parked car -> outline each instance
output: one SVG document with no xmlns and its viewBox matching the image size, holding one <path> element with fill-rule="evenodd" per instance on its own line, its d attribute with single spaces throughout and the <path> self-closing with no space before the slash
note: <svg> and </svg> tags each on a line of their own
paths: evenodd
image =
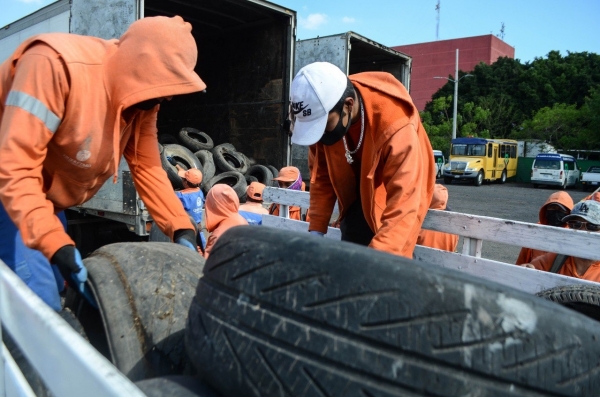
<svg viewBox="0 0 600 397">
<path fill-rule="evenodd" d="M 537 155 L 532 166 L 531 177 L 531 182 L 535 188 L 541 185 L 558 186 L 564 189 L 570 186 L 575 186 L 580 176 L 580 172 L 574 157 L 570 155 L 560 154 L 550 154 L 546 153 Z"/>
<path fill-rule="evenodd" d="M 440 178 L 442 177 L 443 167 L 446 161 L 445 162 L 445 157 L 442 151 L 438 150 L 433 150 L 434 158 L 436 165 L 437 169 L 436 178 Z"/>
<path fill-rule="evenodd" d="M 594 189 L 600 186 L 600 166 L 590 166 L 586 172 L 581 173 L 581 180 L 582 190 L 586 191 L 587 190 Z"/>
</svg>

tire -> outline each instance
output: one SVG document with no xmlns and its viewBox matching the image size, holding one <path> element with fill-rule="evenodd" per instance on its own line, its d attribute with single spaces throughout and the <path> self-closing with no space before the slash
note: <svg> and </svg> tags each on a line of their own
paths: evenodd
<svg viewBox="0 0 600 397">
<path fill-rule="evenodd" d="M 444 184 L 448 185 L 452 184 L 452 178 L 446 177 L 444 177 Z"/>
<path fill-rule="evenodd" d="M 174 158 L 178 165 L 185 169 L 196 168 L 203 172 L 202 165 L 196 156 L 188 149 L 182 145 L 174 144 L 165 144 L 161 158 L 161 163 L 163 168 L 166 172 L 169 180 L 175 190 L 180 190 L 184 188 L 183 183 L 177 172 L 177 168 L 168 162 L 167 157 L 171 157 Z"/>
<path fill-rule="evenodd" d="M 104 246 L 84 260 L 88 273 L 88 283 L 100 308 L 96 311 L 80 298 L 69 303 L 86 330 L 92 344 L 110 359 L 114 365 L 133 382 L 153 377 L 191 372 L 184 350 L 183 340 L 186 318 L 185 313 L 189 308 L 195 287 L 204 267 L 204 259 L 197 253 L 173 243 L 147 243 L 120 243 Z"/>
<path fill-rule="evenodd" d="M 212 178 L 209 182 L 207 186 L 207 192 L 215 185 L 221 183 L 226 184 L 233 188 L 235 192 L 240 199 L 246 194 L 247 184 L 244 175 L 238 172 L 232 171 L 224 172 Z"/>
<path fill-rule="evenodd" d="M 507 180 L 507 171 L 505 170 L 503 170 L 501 177 L 499 181 L 500 184 L 505 184 Z"/>
<path fill-rule="evenodd" d="M 267 169 L 268 167 L 271 172 L 274 179 L 275 178 L 278 176 L 279 172 L 279 170 L 275 167 L 271 165 L 267 165 Z M 279 187 L 278 182 L 276 181 L 271 181 L 270 185 L 268 185 L 266 186 Z"/>
<path fill-rule="evenodd" d="M 538 293 L 536 295 L 543 298 L 560 304 L 570 309 L 574 310 L 595 320 L 600 322 L 600 287 L 583 285 L 573 285 L 571 286 L 564 286 L 552 288 Z"/>
<path fill-rule="evenodd" d="M 477 176 L 474 181 L 474 185 L 478 187 L 482 185 L 483 181 L 483 171 L 480 170 Z"/>
<path fill-rule="evenodd" d="M 147 397 L 220 397 L 210 386 L 200 379 L 188 376 L 167 376 L 155 378 L 135 382 L 135 384 Z"/>
<path fill-rule="evenodd" d="M 270 186 L 272 182 L 273 176 L 271 172 L 268 167 L 261 165 L 254 165 L 249 168 L 245 175 L 250 176 L 256 177 L 258 181 L 266 186 Z"/>
<path fill-rule="evenodd" d="M 214 146 L 213 140 L 210 136 L 203 132 L 194 128 L 188 127 L 183 127 L 179 132 L 179 138 L 183 145 L 194 153 L 200 150 L 211 150 Z"/>
<path fill-rule="evenodd" d="M 200 150 L 194 153 L 194 154 L 198 159 L 202 165 L 203 179 L 202 186 L 206 185 L 216 174 L 216 168 L 214 162 L 212 153 L 208 150 Z"/>
<path fill-rule="evenodd" d="M 163 145 L 170 144 L 177 144 L 179 143 L 178 139 L 174 136 L 169 134 L 162 134 L 158 135 L 158 142 Z"/>
<path fill-rule="evenodd" d="M 214 162 L 217 169 L 222 172 L 226 172 L 233 171 L 238 172 L 242 174 L 246 173 L 248 166 L 243 156 L 239 153 L 235 151 L 229 150 L 229 148 L 223 145 L 221 145 L 212 150 Z"/>
<path fill-rule="evenodd" d="M 352 244 L 269 228 L 235 227 L 223 234 L 212 251 L 190 308 L 185 338 L 186 350 L 197 370 L 215 389 L 225 395 L 360 396 L 438 395 L 443 396 L 490 396 L 593 395 L 600 389 L 600 378 L 596 371 L 600 363 L 600 328 L 595 321 L 520 291 L 439 266 L 420 263 Z"/>
</svg>

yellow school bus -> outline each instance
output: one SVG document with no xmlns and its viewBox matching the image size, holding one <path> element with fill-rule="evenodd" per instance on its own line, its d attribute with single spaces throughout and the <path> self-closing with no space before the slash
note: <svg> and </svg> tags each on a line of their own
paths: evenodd
<svg viewBox="0 0 600 397">
<path fill-rule="evenodd" d="M 456 180 L 467 180 L 472 181 L 475 186 L 479 186 L 485 181 L 497 181 L 500 183 L 505 183 L 507 178 L 515 176 L 517 171 L 517 140 L 474 138 L 457 138 L 452 140 L 449 162 L 444 167 L 443 171 L 444 183 L 449 184 Z"/>
</svg>

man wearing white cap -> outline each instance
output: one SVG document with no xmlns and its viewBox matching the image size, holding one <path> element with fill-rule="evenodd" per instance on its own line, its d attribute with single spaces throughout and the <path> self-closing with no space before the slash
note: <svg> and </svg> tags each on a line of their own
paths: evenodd
<svg viewBox="0 0 600 397">
<path fill-rule="evenodd" d="M 364 72 L 347 77 L 339 68 L 327 62 L 316 62 L 303 67 L 293 80 L 291 91 L 291 121 L 292 143 L 309 146 L 310 190 L 311 216 L 308 229 L 311 233 L 322 235 L 326 232 L 336 199 L 339 203 L 342 239 L 391 253 L 411 258 L 419 233 L 433 194 L 435 175 L 432 147 L 421 123 L 419 114 L 404 86 L 388 72 Z"/>
</svg>

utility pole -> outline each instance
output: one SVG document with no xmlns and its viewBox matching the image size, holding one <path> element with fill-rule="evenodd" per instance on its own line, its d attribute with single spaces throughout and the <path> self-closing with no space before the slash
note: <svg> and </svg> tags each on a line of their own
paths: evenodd
<svg viewBox="0 0 600 397">
<path fill-rule="evenodd" d="M 453 120 L 452 135 L 452 139 L 456 139 L 457 127 L 457 113 L 458 91 L 458 80 L 459 54 L 459 50 L 457 47 L 456 52 L 456 61 L 454 79 L 454 99 Z"/>
</svg>

